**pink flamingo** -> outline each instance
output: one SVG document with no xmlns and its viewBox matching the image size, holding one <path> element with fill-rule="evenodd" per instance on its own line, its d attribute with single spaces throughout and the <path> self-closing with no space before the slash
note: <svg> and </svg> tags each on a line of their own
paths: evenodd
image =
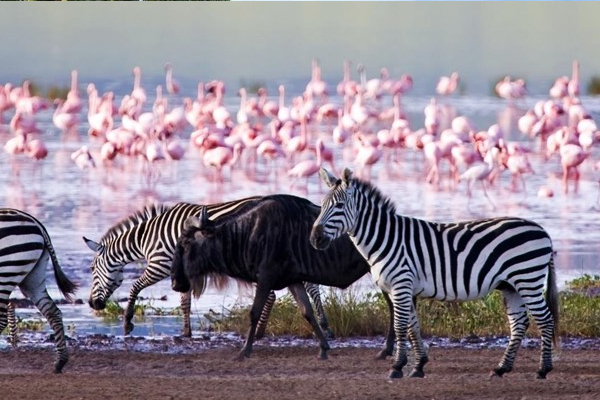
<svg viewBox="0 0 600 400">
<path fill-rule="evenodd" d="M 444 96 L 448 96 L 454 93 L 458 86 L 460 80 L 458 72 L 453 72 L 450 77 L 446 76 L 442 76 L 439 80 L 436 87 L 436 91 L 439 95 Z"/>
<path fill-rule="evenodd" d="M 580 89 L 579 68 L 580 68 L 578 60 L 574 60 L 572 63 L 572 76 L 567 85 L 567 91 L 570 97 L 578 97 L 580 93 Z"/>
<path fill-rule="evenodd" d="M 495 206 L 488 194 L 486 188 L 485 179 L 486 181 L 496 166 L 494 161 L 498 154 L 499 149 L 493 146 L 486 154 L 483 162 L 474 163 L 473 165 L 460 175 L 459 180 L 467 182 L 467 194 L 470 200 L 472 196 L 471 188 L 473 182 L 481 182 L 484 194 L 495 210 Z"/>
<path fill-rule="evenodd" d="M 78 84 L 78 74 L 76 69 L 71 72 L 71 87 L 68 93 L 66 99 L 62 105 L 62 112 L 67 113 L 75 114 L 80 112 L 82 107 L 82 102 L 79 95 Z"/>
<path fill-rule="evenodd" d="M 96 163 L 89 150 L 87 146 L 83 146 L 71 154 L 71 158 L 79 169 L 83 170 L 97 167 L 96 166 Z"/>
<path fill-rule="evenodd" d="M 267 117 L 273 119 L 278 117 L 279 106 L 277 102 L 272 100 L 268 100 L 268 91 L 264 88 L 258 88 L 259 101 L 258 106 L 261 111 L 262 115 Z"/>
<path fill-rule="evenodd" d="M 368 140 L 359 135 L 357 138 L 358 140 L 358 151 L 356 155 L 355 162 L 359 166 L 362 179 L 370 179 L 371 167 L 383 156 L 383 152 L 379 146 L 375 145 Z"/>
<path fill-rule="evenodd" d="M 139 66 L 133 67 L 134 83 L 133 89 L 131 93 L 131 97 L 139 104 L 142 105 L 146 102 L 147 98 L 146 93 L 141 84 L 141 69 Z"/>
<path fill-rule="evenodd" d="M 284 85 L 280 85 L 279 88 L 279 105 L 278 109 L 277 118 L 283 123 L 285 123 L 291 119 L 291 111 L 289 107 L 285 106 L 285 89 Z"/>
<path fill-rule="evenodd" d="M 312 59 L 312 68 L 311 81 L 307 85 L 305 91 L 313 97 L 325 97 L 328 95 L 328 91 L 327 84 L 321 78 L 321 69 L 319 63 L 317 59 Z"/>
<path fill-rule="evenodd" d="M 240 102 L 240 106 L 236 116 L 237 123 L 240 124 L 247 123 L 248 121 L 248 115 L 246 110 L 247 94 L 246 89 L 244 88 L 240 88 L 239 90 Z"/>
<path fill-rule="evenodd" d="M 24 153 L 26 149 L 26 134 L 21 130 L 17 130 L 12 138 L 8 139 L 4 146 L 4 150 L 9 154 L 13 155 L 20 154 Z"/>
<path fill-rule="evenodd" d="M 242 144 L 237 142 L 233 149 L 225 146 L 219 146 L 205 151 L 202 157 L 204 165 L 208 168 L 213 168 L 216 170 L 217 182 L 223 182 L 223 168 L 227 166 L 232 167 L 238 160 L 242 152 Z"/>
<path fill-rule="evenodd" d="M 54 125 L 61 130 L 64 134 L 76 133 L 76 128 L 79 121 L 78 114 L 73 112 L 69 112 L 70 107 L 64 107 L 65 103 L 62 99 L 55 100 L 56 106 L 52 119 Z"/>
<path fill-rule="evenodd" d="M 580 174 L 577 167 L 590 155 L 582 147 L 577 144 L 568 143 L 562 145 L 559 150 L 561 159 L 561 164 L 563 171 L 563 175 L 562 179 L 563 183 L 564 193 L 568 193 L 568 180 L 571 176 L 574 181 L 574 191 L 577 193 Z"/>
<path fill-rule="evenodd" d="M 37 122 L 35 116 L 30 114 L 25 114 L 19 111 L 17 111 L 13 117 L 10 122 L 10 127 L 13 132 L 21 131 L 25 135 L 32 133 L 40 133 L 41 131 L 37 126 Z"/>
<path fill-rule="evenodd" d="M 293 187 L 296 179 L 301 178 L 306 178 L 306 182 L 308 186 L 308 178 L 317 173 L 321 167 L 322 161 L 322 152 L 324 145 L 322 139 L 317 139 L 316 144 L 316 160 L 310 159 L 301 161 L 289 170 L 287 174 L 292 178 L 291 186 Z"/>
<path fill-rule="evenodd" d="M 180 86 L 178 82 L 173 78 L 173 68 L 172 64 L 169 62 L 165 64 L 165 74 L 166 72 L 165 80 L 167 92 L 172 95 L 175 94 L 179 93 L 180 89 Z"/>
<path fill-rule="evenodd" d="M 48 154 L 48 150 L 44 143 L 39 139 L 33 139 L 27 143 L 26 154 L 31 158 L 37 160 L 45 159 Z"/>
</svg>

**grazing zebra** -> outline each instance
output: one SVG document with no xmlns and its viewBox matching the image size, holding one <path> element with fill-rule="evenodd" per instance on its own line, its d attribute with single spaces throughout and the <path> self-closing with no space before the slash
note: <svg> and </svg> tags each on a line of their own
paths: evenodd
<svg viewBox="0 0 600 400">
<path fill-rule="evenodd" d="M 394 205 L 372 184 L 353 178 L 351 170 L 345 169 L 340 180 L 322 168 L 320 175 L 331 189 L 323 200 L 321 213 L 314 223 L 310 238 L 313 246 L 320 249 L 327 248 L 331 241 L 347 233 L 370 265 L 374 282 L 391 297 L 393 305 L 393 319 L 397 346 L 390 378 L 402 378 L 402 369 L 407 362 L 407 334 L 415 353 L 416 365 L 409 376 L 424 377 L 423 366 L 428 360 L 421 340 L 416 309 L 416 297 L 432 298 L 443 301 L 470 300 L 484 297 L 493 289 L 500 290 L 505 300 L 511 333 L 509 343 L 502 359 L 491 375 L 501 376 L 511 371 L 517 350 L 529 324 L 528 311 L 534 318 L 541 333 L 541 358 L 537 378 L 544 378 L 552 369 L 552 343 L 558 348 L 558 300 L 551 239 L 543 228 L 536 223 L 519 218 L 504 217 L 445 224 L 429 222 L 396 214 Z M 546 282 L 545 297 L 542 291 Z"/>
<path fill-rule="evenodd" d="M 185 220 L 191 216 L 199 214 L 203 206 L 186 203 L 179 203 L 171 207 L 164 205 L 152 205 L 136 212 L 111 227 L 101 239 L 99 243 L 84 237 L 86 245 L 96 253 L 91 265 L 92 277 L 92 284 L 89 300 L 89 306 L 96 310 L 104 309 L 108 299 L 123 281 L 123 268 L 126 264 L 145 259 L 148 263 L 142 274 L 133 284 L 129 292 L 128 303 L 124 311 L 124 333 L 129 334 L 134 328 L 133 319 L 136 299 L 142 290 L 170 276 L 171 263 L 177 240 L 183 230 Z M 262 197 L 249 197 L 239 200 L 206 206 L 210 219 L 228 218 Z M 305 285 L 315 304 L 320 324 L 324 331 L 328 332 L 328 322 L 323 311 L 320 295 L 319 287 L 307 282 Z M 189 293 L 181 293 L 181 304 L 184 320 L 183 336 L 191 336 L 190 316 L 191 300 Z M 270 310 L 275 297 L 273 292 L 261 318 L 261 324 L 257 330 L 258 337 L 263 335 Z"/>
<path fill-rule="evenodd" d="M 0 332 L 7 326 L 9 314 L 11 318 L 9 329 L 12 343 L 16 340 L 14 310 L 9 310 L 9 296 L 17 285 L 23 293 L 38 309 L 47 320 L 54 332 L 54 339 L 56 343 L 56 360 L 54 366 L 56 373 L 60 373 L 68 360 L 68 356 L 61 312 L 47 292 L 46 287 L 46 268 L 49 258 L 51 258 L 58 287 L 67 300 L 71 300 L 71 296 L 78 286 L 67 278 L 60 266 L 49 236 L 44 226 L 34 217 L 22 211 L 3 207 L 0 211 Z"/>
</svg>

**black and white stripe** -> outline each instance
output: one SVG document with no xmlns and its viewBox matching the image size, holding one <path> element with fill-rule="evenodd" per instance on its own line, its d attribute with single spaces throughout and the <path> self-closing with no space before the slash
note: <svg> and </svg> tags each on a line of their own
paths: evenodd
<svg viewBox="0 0 600 400">
<path fill-rule="evenodd" d="M 19 286 L 24 295 L 33 303 L 47 320 L 54 332 L 54 339 L 56 343 L 56 351 L 55 372 L 60 373 L 68 360 L 68 356 L 61 312 L 47 292 L 46 287 L 46 267 L 50 258 L 52 262 L 55 276 L 59 289 L 69 301 L 77 286 L 70 281 L 62 271 L 48 233 L 42 224 L 34 217 L 20 210 L 3 208 L 0 211 L 0 332 L 7 326 L 9 309 L 9 297 L 15 287 Z M 9 328 L 12 342 L 16 341 L 14 310 L 11 310 L 11 323 Z"/>
<path fill-rule="evenodd" d="M 92 284 L 89 300 L 90 306 L 97 310 L 104 308 L 108 299 L 123 281 L 123 267 L 129 263 L 146 260 L 147 265 L 142 274 L 133 284 L 129 292 L 128 303 L 124 312 L 124 333 L 129 334 L 134 328 L 133 319 L 136 299 L 142 290 L 170 276 L 170 270 L 176 243 L 183 230 L 185 220 L 190 216 L 199 215 L 202 207 L 206 207 L 209 218 L 215 220 L 231 217 L 246 207 L 251 205 L 261 197 L 249 197 L 233 201 L 203 206 L 189 203 L 179 203 L 171 207 L 164 205 L 153 205 L 140 210 L 111 227 L 98 243 L 84 237 L 84 241 L 96 254 L 91 264 Z M 320 325 L 327 331 L 328 325 L 320 299 L 318 285 L 306 283 L 307 290 L 312 297 L 316 307 Z M 184 336 L 191 336 L 190 314 L 191 300 L 189 293 L 182 293 L 181 298 L 181 305 L 184 318 Z M 269 308 L 265 314 L 263 325 L 259 325 L 259 331 L 263 333 L 268 315 Z"/>
<path fill-rule="evenodd" d="M 402 367 L 407 363 L 407 337 L 415 352 L 416 364 L 410 376 L 424 376 L 423 367 L 427 360 L 420 336 L 415 303 L 416 297 L 432 298 L 444 301 L 477 299 L 485 296 L 493 289 L 500 290 L 505 299 L 511 334 L 509 344 L 501 361 L 493 373 L 500 376 L 512 370 L 515 354 L 529 324 L 528 311 L 535 320 L 541 333 L 542 343 L 539 378 L 544 378 L 552 368 L 552 345 L 558 342 L 558 301 L 551 238 L 539 224 L 521 218 L 501 217 L 447 224 L 430 222 L 396 214 L 394 205 L 371 184 L 353 178 L 347 168 L 339 180 L 323 169 L 320 174 L 332 190 L 324 197 L 321 213 L 314 224 L 311 240 L 315 247 L 324 248 L 333 240 L 347 232 L 358 249 L 370 264 L 373 279 L 381 289 L 388 293 L 393 304 L 393 316 L 397 347 L 391 377 L 402 377 Z"/>
</svg>

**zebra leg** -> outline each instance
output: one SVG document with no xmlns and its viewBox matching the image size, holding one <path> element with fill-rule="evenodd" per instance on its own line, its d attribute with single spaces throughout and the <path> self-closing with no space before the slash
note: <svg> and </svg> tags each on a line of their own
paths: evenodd
<svg viewBox="0 0 600 400">
<path fill-rule="evenodd" d="M 317 315 L 319 324 L 322 330 L 328 339 L 332 339 L 335 337 L 334 333 L 330 330 L 328 321 L 326 316 L 321 298 L 321 295 L 319 285 L 308 282 L 304 282 L 304 286 L 314 305 Z"/>
<path fill-rule="evenodd" d="M 271 291 L 268 296 L 260 316 L 256 330 L 255 339 L 260 339 L 264 337 L 265 332 L 269 317 L 276 299 L 275 291 Z"/>
<path fill-rule="evenodd" d="M 191 306 L 191 292 L 189 291 L 184 293 L 181 293 L 180 298 L 180 302 L 184 320 L 183 335 L 185 337 L 191 337 L 192 335 L 191 324 L 190 320 Z"/>
<path fill-rule="evenodd" d="M 537 379 L 545 379 L 547 374 L 553 369 L 552 356 L 552 344 L 554 337 L 554 326 L 555 322 L 547 303 L 541 294 L 536 298 L 528 298 L 526 303 L 531 314 L 536 322 L 536 323 L 541 334 L 541 345 L 540 368 L 537 373 Z"/>
<path fill-rule="evenodd" d="M 32 272 L 19 285 L 22 291 L 35 305 L 48 322 L 54 333 L 54 338 L 56 345 L 56 360 L 54 366 L 54 373 L 61 373 L 64 366 L 68 360 L 68 355 L 61 312 L 47 292 L 45 284 L 45 266 L 47 261 L 47 257 L 45 262 L 38 261 Z"/>
<path fill-rule="evenodd" d="M 394 322 L 393 305 L 391 300 L 389 296 L 386 292 L 382 291 L 383 296 L 388 306 L 389 318 L 388 331 L 384 347 L 381 351 L 377 354 L 376 359 L 380 360 L 384 360 L 388 356 L 393 356 L 395 334 L 394 331 Z"/>
<path fill-rule="evenodd" d="M 421 378 L 425 376 L 423 369 L 424 365 L 428 362 L 428 356 L 425 350 L 420 333 L 420 327 L 417 314 L 416 303 L 416 299 L 413 300 L 413 307 L 411 311 L 411 319 L 409 324 L 408 335 L 410 341 L 415 355 L 415 364 L 408 377 L 417 377 Z"/>
<path fill-rule="evenodd" d="M 157 274 L 157 269 L 153 267 L 149 264 L 140 277 L 134 282 L 130 291 L 126 308 L 124 311 L 124 320 L 123 324 L 124 330 L 124 334 L 127 335 L 131 333 L 134 328 L 132 321 L 135 311 L 135 303 L 140 292 L 144 289 L 160 281 L 169 275 L 150 275 L 148 271 Z"/>
<path fill-rule="evenodd" d="M 304 317 L 311 325 L 320 342 L 320 359 L 327 359 L 327 352 L 330 348 L 326 338 L 315 318 L 311 304 L 303 284 L 295 284 L 288 287 L 292 293 Z"/>
<path fill-rule="evenodd" d="M 9 300 L 7 299 L 0 298 L 0 332 L 1 334 L 6 327 L 7 327 L 7 323 L 8 319 L 7 317 L 9 304 Z M 7 296 L 10 295 L 9 293 Z"/>
<path fill-rule="evenodd" d="M 246 358 L 250 357 L 256 332 L 256 329 L 260 316 L 271 290 L 263 284 L 259 282 L 257 285 L 254 301 L 249 314 L 250 318 L 250 326 L 247 335 L 246 341 L 242 349 L 237 356 L 237 360 L 241 361 Z"/>
<path fill-rule="evenodd" d="M 505 373 L 512 371 L 514 361 L 517 351 L 520 346 L 523 337 L 529 325 L 529 319 L 527 313 L 527 308 L 521 296 L 512 288 L 508 288 L 501 291 L 505 301 L 507 314 L 510 326 L 511 336 L 506 350 L 499 364 L 489 375 L 501 377 Z"/>
<path fill-rule="evenodd" d="M 9 334 L 10 342 L 13 347 L 17 347 L 18 337 L 18 329 L 14 306 L 12 302 L 9 301 L 7 309 L 7 318 Z"/>
<path fill-rule="evenodd" d="M 399 288 L 391 297 L 394 313 L 394 328 L 396 339 L 396 348 L 392 368 L 387 378 L 403 378 L 402 368 L 407 364 L 407 350 L 408 346 L 407 339 L 407 334 L 412 305 L 412 296 L 410 291 L 405 288 Z"/>
</svg>

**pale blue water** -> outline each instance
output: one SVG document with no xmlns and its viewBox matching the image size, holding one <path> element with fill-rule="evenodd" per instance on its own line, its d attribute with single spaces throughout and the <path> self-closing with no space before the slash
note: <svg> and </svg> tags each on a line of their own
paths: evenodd
<svg viewBox="0 0 600 400">
<path fill-rule="evenodd" d="M 277 193 L 293 193 L 319 203 L 326 189 L 314 176 L 306 186 L 290 187 L 284 168 L 253 174 L 242 168 L 225 171 L 225 183 L 215 183 L 210 172 L 204 168 L 197 152 L 189 148 L 184 159 L 176 163 L 164 162 L 160 165 L 161 175 L 156 185 L 149 187 L 141 177 L 139 165 L 132 162 L 128 170 L 108 170 L 104 167 L 83 171 L 79 170 L 70 159 L 70 154 L 85 143 L 97 154 L 101 143 L 87 138 L 86 111 L 82 112 L 78 140 L 65 140 L 51 122 L 52 109 L 38 114 L 39 125 L 49 149 L 49 156 L 41 162 L 34 162 L 24 157 L 12 157 L 0 151 L 0 204 L 29 211 L 45 223 L 66 273 L 82 285 L 76 297 L 84 300 L 84 305 L 62 305 L 65 322 L 78 335 L 101 333 L 121 335 L 121 321 L 110 321 L 94 316 L 87 304 L 91 279 L 89 268 L 92 255 L 80 238 L 84 236 L 97 240 L 115 223 L 146 204 L 155 201 L 173 203 L 180 201 L 212 203 L 254 195 Z M 599 274 L 600 206 L 596 202 L 598 191 L 598 175 L 594 175 L 591 162 L 600 158 L 597 147 L 583 166 L 579 193 L 562 194 L 560 179 L 560 168 L 556 158 L 546 162 L 534 153 L 531 158 L 535 173 L 527 177 L 527 192 L 513 193 L 508 190 L 508 172 L 501 175 L 499 182 L 489 193 L 497 207 L 493 210 L 476 187 L 471 202 L 466 197 L 464 184 L 452 191 L 445 183 L 440 189 L 424 184 L 419 155 L 403 149 L 400 166 L 391 167 L 381 162 L 372 170 L 372 180 L 395 202 L 400 213 L 438 221 L 453 221 L 496 215 L 517 215 L 535 220 L 545 227 L 552 237 L 558 254 L 556 262 L 560 284 L 581 274 Z M 480 130 L 494 123 L 502 124 L 509 139 L 528 142 L 514 128 L 517 117 L 545 95 L 530 96 L 509 109 L 501 99 L 483 96 L 458 96 L 447 100 L 459 113 L 469 116 Z M 209 291 L 206 296 L 193 302 L 193 326 L 196 333 L 202 327 L 204 313 L 211 309 L 222 313 L 234 304 L 251 302 L 251 292 L 239 293 L 235 285 L 224 292 Z M 150 316 L 142 320 L 136 319 L 135 335 L 170 335 L 180 332 L 182 321 L 177 317 Z M 179 305 L 179 295 L 171 291 L 168 279 L 140 293 L 146 300 L 141 302 L 165 310 L 171 309 Z M 414 130 L 423 125 L 423 109 L 433 94 L 420 94 L 408 95 L 402 101 Z M 116 105 L 131 88 L 131 80 L 107 79 L 94 82 L 100 91 L 113 90 L 117 96 Z M 132 265 L 126 268 L 126 279 L 114 298 L 126 298 L 132 281 L 140 274 L 140 266 Z M 183 95 L 170 99 L 170 105 L 182 104 L 182 96 L 195 96 L 196 82 L 183 80 Z M 600 99 L 584 96 L 581 100 L 597 121 L 600 116 Z M 164 81 L 162 76 L 144 77 L 142 81 L 152 102 L 154 87 Z M 306 81 L 288 80 L 286 84 L 289 99 L 303 91 Z M 228 88 L 226 103 L 233 117 L 239 104 L 235 88 Z M 353 166 L 352 157 L 339 148 L 335 150 L 338 167 Z M 551 186 L 556 194 L 553 198 L 539 198 L 535 195 L 541 185 Z M 367 276 L 358 283 L 358 292 L 375 290 Z M 35 310 L 18 310 L 19 315 L 28 318 L 39 318 Z M 311 129 L 325 135 L 331 127 L 313 125 Z M 49 281 L 51 295 L 60 297 L 52 277 Z M 192 128 L 188 127 L 180 136 L 186 145 Z M 533 86 L 531 92 L 542 93 L 547 89 Z M 271 94 L 276 92 L 274 82 L 267 82 Z M 4 144 L 9 135 L 0 134 L 0 144 Z M 338 81 L 332 79 L 329 86 L 333 89 Z M 341 99 L 335 97 L 331 100 L 339 104 Z M 8 120 L 13 115 L 9 112 L 4 116 Z"/>
</svg>

